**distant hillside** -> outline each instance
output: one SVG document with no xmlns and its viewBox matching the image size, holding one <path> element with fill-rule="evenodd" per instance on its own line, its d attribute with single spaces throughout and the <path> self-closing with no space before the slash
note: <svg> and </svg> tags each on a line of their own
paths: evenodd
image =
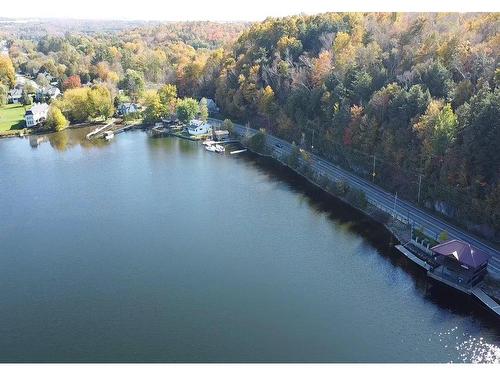
<svg viewBox="0 0 500 375">
<path fill-rule="evenodd" d="M 14 20 L 5 18 L 0 20 L 0 34 L 9 35 L 14 38 L 38 40 L 47 36 L 62 37 L 67 33 L 80 33 L 88 35 L 116 34 L 120 33 L 123 38 L 128 39 L 136 37 L 143 39 L 156 45 L 164 45 L 170 43 L 182 42 L 197 48 L 214 48 L 235 40 L 240 35 L 242 31 L 249 27 L 249 23 L 237 22 L 222 23 L 205 21 L 189 22 L 130 21 L 94 20 L 24 19 Z"/>
<path fill-rule="evenodd" d="M 197 22 L 179 22 L 163 23 L 156 25 L 142 26 L 130 31 L 128 30 L 123 32 L 124 38 L 138 37 L 154 45 L 164 45 L 169 43 L 182 42 L 192 46 L 197 49 L 200 48 L 217 48 L 229 42 L 235 41 L 240 34 L 251 25 L 248 23 L 221 23 L 205 21 L 199 21 Z"/>
</svg>

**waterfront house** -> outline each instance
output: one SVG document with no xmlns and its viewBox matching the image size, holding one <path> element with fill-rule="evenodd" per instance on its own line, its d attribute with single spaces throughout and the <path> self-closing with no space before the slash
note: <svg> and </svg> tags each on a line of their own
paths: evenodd
<svg viewBox="0 0 500 375">
<path fill-rule="evenodd" d="M 201 135 L 206 134 L 212 131 L 212 125 L 206 122 L 199 120 L 191 120 L 187 128 L 188 133 L 191 135 Z"/>
<path fill-rule="evenodd" d="M 47 103 L 37 104 L 33 105 L 30 109 L 26 111 L 25 116 L 26 127 L 30 128 L 31 127 L 38 125 L 42 123 L 46 120 L 49 107 Z"/>
<path fill-rule="evenodd" d="M 120 103 L 117 108 L 117 114 L 120 116 L 124 116 L 130 114 L 135 113 L 139 111 L 139 108 L 137 104 L 133 103 Z"/>
<path fill-rule="evenodd" d="M 225 130 L 215 130 L 214 133 L 214 139 L 218 141 L 220 141 L 227 140 L 229 137 L 229 131 Z"/>
<path fill-rule="evenodd" d="M 8 101 L 9 104 L 13 104 L 20 103 L 22 98 L 22 89 L 18 88 L 14 88 L 14 89 L 9 90 L 7 97 Z"/>
<path fill-rule="evenodd" d="M 489 255 L 464 241 L 454 239 L 437 245 L 430 249 L 434 254 L 434 259 L 439 266 L 435 267 L 429 274 L 432 277 L 442 279 L 441 281 L 450 282 L 463 289 L 469 289 L 478 284 L 486 274 Z"/>
</svg>

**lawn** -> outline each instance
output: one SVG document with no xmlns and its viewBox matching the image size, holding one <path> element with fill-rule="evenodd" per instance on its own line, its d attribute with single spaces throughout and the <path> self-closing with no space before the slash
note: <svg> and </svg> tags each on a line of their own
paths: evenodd
<svg viewBox="0 0 500 375">
<path fill-rule="evenodd" d="M 24 119 L 25 109 L 22 104 L 8 104 L 0 107 L 0 131 L 13 130 L 21 129 L 24 125 Z"/>
</svg>

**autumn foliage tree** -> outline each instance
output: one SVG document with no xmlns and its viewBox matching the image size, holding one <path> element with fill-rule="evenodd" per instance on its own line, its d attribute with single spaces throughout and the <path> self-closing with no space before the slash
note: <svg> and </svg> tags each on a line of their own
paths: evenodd
<svg viewBox="0 0 500 375">
<path fill-rule="evenodd" d="M 16 80 L 14 67 L 12 63 L 12 61 L 8 56 L 0 55 L 0 84 L 2 84 L 10 88 L 13 88 Z"/>
<path fill-rule="evenodd" d="M 58 132 L 65 129 L 69 124 L 69 122 L 62 113 L 60 109 L 56 106 L 55 105 L 51 105 L 48 112 L 46 122 L 46 126 L 47 126 L 57 132 Z"/>
<path fill-rule="evenodd" d="M 69 77 L 63 82 L 63 88 L 64 90 L 77 88 L 81 87 L 81 83 L 80 76 L 78 75 L 73 75 Z"/>
<path fill-rule="evenodd" d="M 376 182 L 410 200 L 416 201 L 419 176 L 425 181 L 420 202 L 430 208 L 443 205 L 455 208 L 445 210 L 463 225 L 480 222 L 483 232 L 500 240 L 500 224 L 494 220 L 495 215 L 480 214 L 488 211 L 485 202 L 497 208 L 500 162 L 498 150 L 498 96 L 500 81 L 500 71 L 497 65 L 499 47 L 496 29 L 491 26 L 500 22 L 499 14 L 396 14 L 327 13 L 313 16 L 302 15 L 282 18 L 269 18 L 253 25 L 239 37 L 220 63 L 219 74 L 212 78 L 215 87 L 212 92 L 224 113 L 243 123 L 248 121 L 290 141 L 311 146 L 314 139 L 314 150 L 370 180 L 376 158 Z M 202 74 L 201 81 L 210 79 Z"/>
</svg>

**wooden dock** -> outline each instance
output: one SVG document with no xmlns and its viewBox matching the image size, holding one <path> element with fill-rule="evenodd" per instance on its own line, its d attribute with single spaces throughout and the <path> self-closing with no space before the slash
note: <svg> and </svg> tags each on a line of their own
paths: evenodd
<svg viewBox="0 0 500 375">
<path fill-rule="evenodd" d="M 487 307 L 496 314 L 497 317 L 500 317 L 500 305 L 494 300 L 485 293 L 480 287 L 477 287 L 472 290 L 472 294 L 484 305 Z"/>
<path fill-rule="evenodd" d="M 414 263 L 427 270 L 428 272 L 431 268 L 430 265 L 423 260 L 419 258 L 402 245 L 396 245 L 395 248 L 408 258 L 414 262 Z"/>
<path fill-rule="evenodd" d="M 102 132 L 106 129 L 114 124 L 114 122 L 109 123 L 104 125 L 105 126 L 99 127 L 93 131 L 87 134 L 86 137 L 89 140 L 93 137 L 97 135 L 98 133 Z"/>
<path fill-rule="evenodd" d="M 136 126 L 136 124 L 130 124 L 125 126 L 124 126 L 116 130 L 114 130 L 114 134 L 117 134 L 128 130 L 129 129 L 130 129 Z"/>
</svg>

